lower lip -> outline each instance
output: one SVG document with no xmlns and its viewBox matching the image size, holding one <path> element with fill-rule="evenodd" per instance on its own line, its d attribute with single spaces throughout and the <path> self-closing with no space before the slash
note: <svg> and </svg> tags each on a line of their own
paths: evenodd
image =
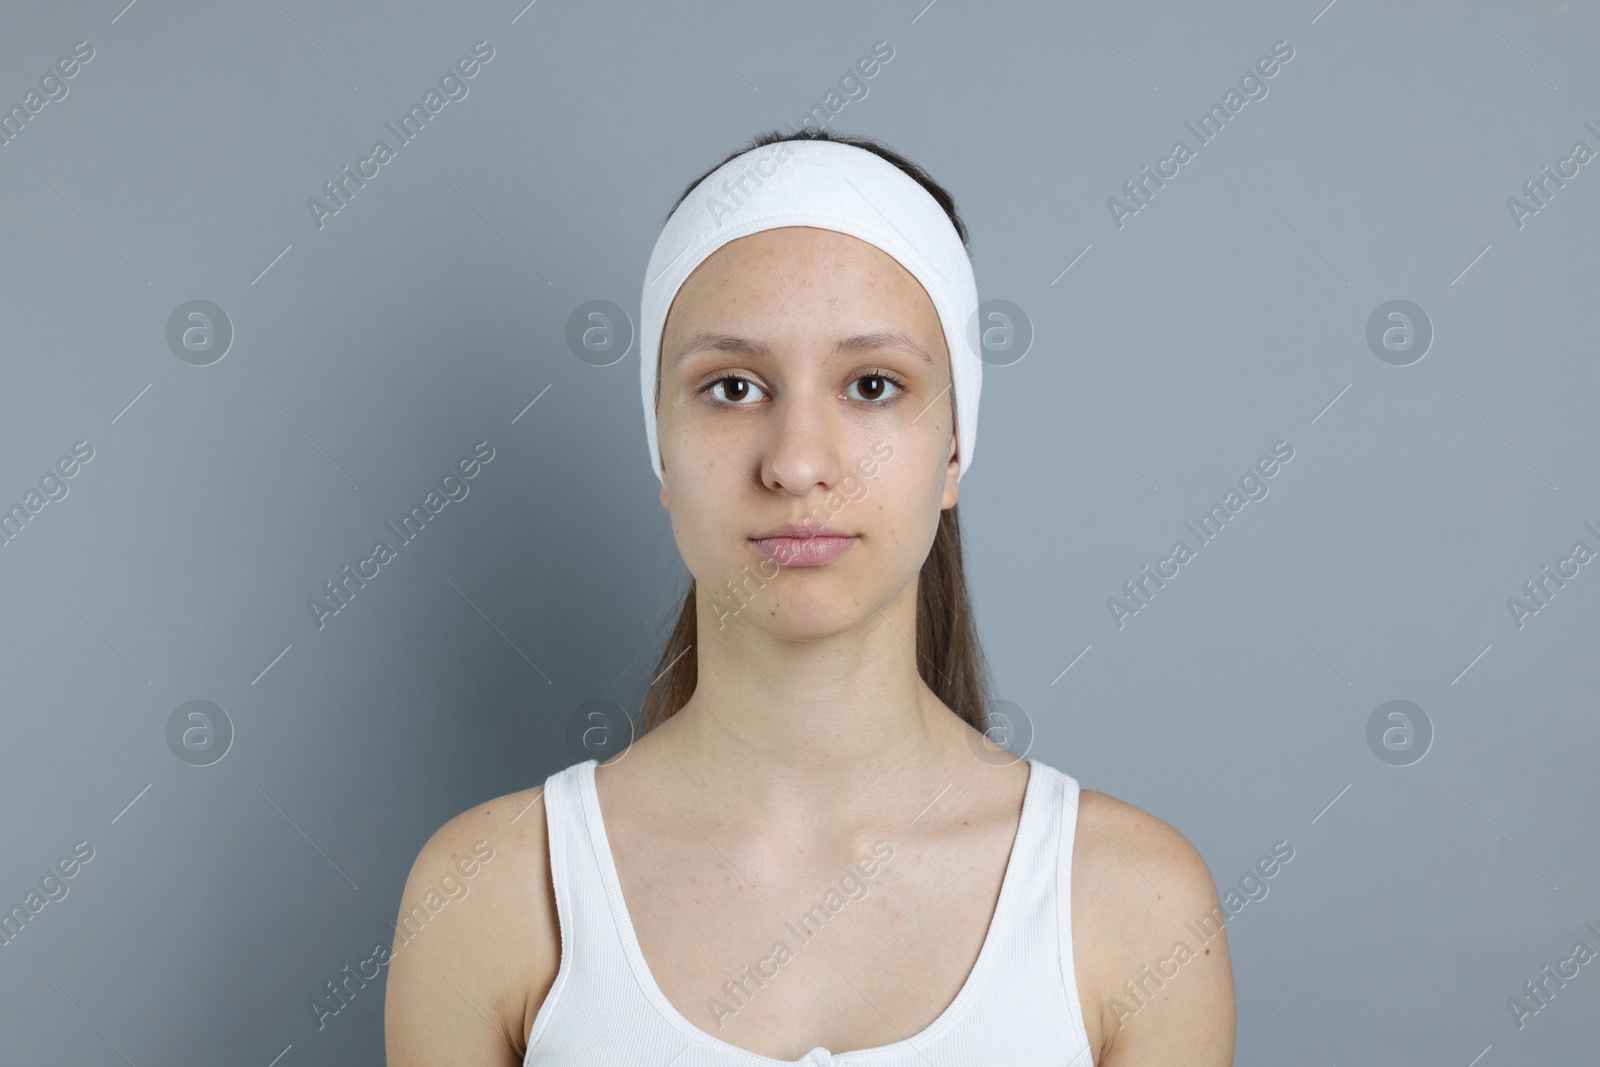
<svg viewBox="0 0 1600 1067">
<path fill-rule="evenodd" d="M 825 565 L 839 559 L 856 541 L 856 537 L 832 536 L 818 536 L 810 538 L 780 537 L 753 539 L 752 542 L 765 557 L 784 566 L 796 567 Z"/>
</svg>

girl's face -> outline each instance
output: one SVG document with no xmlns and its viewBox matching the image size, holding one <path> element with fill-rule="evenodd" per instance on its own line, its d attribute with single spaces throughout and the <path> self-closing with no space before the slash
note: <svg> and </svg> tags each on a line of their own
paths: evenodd
<svg viewBox="0 0 1600 1067">
<path fill-rule="evenodd" d="M 663 329 L 658 377 L 657 426 L 664 481 L 660 499 L 670 513 L 677 545 L 700 590 L 702 622 L 722 629 L 744 621 L 776 635 L 802 639 L 846 631 L 912 587 L 932 544 L 941 510 L 956 504 L 958 463 L 948 348 L 935 306 L 916 278 L 880 248 L 836 231 L 800 226 L 767 230 L 726 243 L 696 268 L 677 293 Z M 762 541 L 763 535 L 788 522 L 818 535 L 796 541 Z M 803 566 L 799 550 L 844 549 L 832 560 Z"/>
</svg>

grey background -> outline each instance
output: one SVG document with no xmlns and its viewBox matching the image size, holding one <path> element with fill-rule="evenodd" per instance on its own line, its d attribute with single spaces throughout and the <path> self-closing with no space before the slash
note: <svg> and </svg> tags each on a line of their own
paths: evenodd
<svg viewBox="0 0 1600 1067">
<path fill-rule="evenodd" d="M 1 553 L 0 901 L 9 909 L 80 839 L 95 856 L 0 954 L 0 1060 L 8 1064 L 381 1063 L 381 978 L 318 1031 L 309 999 L 391 936 L 403 878 L 420 845 L 448 816 L 582 759 L 564 741 L 573 708 L 597 698 L 636 708 L 685 581 L 642 437 L 635 351 L 606 368 L 580 361 L 565 342 L 572 310 L 600 298 L 636 313 L 643 268 L 663 216 L 686 183 L 754 133 L 799 122 L 880 39 L 895 55 L 828 126 L 886 140 L 952 190 L 969 225 L 981 297 L 1015 301 L 1037 333 L 1026 359 L 986 373 L 980 443 L 962 498 L 970 577 L 999 692 L 1032 721 L 1032 755 L 1170 821 L 1195 842 L 1225 892 L 1279 839 L 1296 855 L 1229 925 L 1239 996 L 1238 1064 L 1541 1064 L 1593 1062 L 1600 964 L 1590 964 L 1519 1031 L 1506 1002 L 1600 921 L 1596 765 L 1600 564 L 1591 563 L 1520 629 L 1505 602 L 1600 523 L 1595 345 L 1600 163 L 1590 163 L 1519 229 L 1505 202 L 1581 139 L 1600 151 L 1600 18 L 1582 4 L 1530 2 L 1139 4 L 565 4 L 112 3 L 11 4 L 0 15 L 0 102 L 9 108 L 80 39 L 96 54 L 0 154 L 0 504 L 12 505 L 79 439 L 96 455 Z M 481 439 L 497 452 L 469 489 L 320 631 L 306 603 Z M 1280 439 L 1296 450 L 1270 486 L 1121 630 L 1106 605 Z M 481 39 L 495 58 L 320 231 L 306 204 Z M 1282 39 L 1295 58 L 1134 217 L 1115 225 L 1106 203 Z M 168 717 L 195 698 L 221 705 L 237 733 L 224 760 L 193 768 L 167 748 Z M 1426 357 L 1396 368 L 1367 348 L 1367 317 L 1389 299 L 1416 301 L 1436 330 Z M 1365 742 L 1368 716 L 1392 698 L 1424 708 L 1436 737 L 1420 763 L 1390 767 Z M 223 360 L 195 368 L 167 348 L 167 318 L 189 299 L 215 301 L 236 331 Z"/>
</svg>

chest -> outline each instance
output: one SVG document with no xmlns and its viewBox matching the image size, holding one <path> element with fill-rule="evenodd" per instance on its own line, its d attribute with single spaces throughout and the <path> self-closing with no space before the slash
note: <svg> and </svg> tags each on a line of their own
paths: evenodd
<svg viewBox="0 0 1600 1067">
<path fill-rule="evenodd" d="M 837 1052 L 889 1044 L 926 1029 L 956 1000 L 983 948 L 998 904 L 1012 842 L 1002 828 L 970 826 L 934 835 L 889 834 L 850 853 L 771 841 L 715 844 L 697 833 L 682 835 L 622 825 L 611 837 L 615 868 L 632 928 L 651 977 L 672 1006 L 693 1025 L 734 1045 L 775 1058 L 796 1059 L 818 1043 Z"/>
</svg>

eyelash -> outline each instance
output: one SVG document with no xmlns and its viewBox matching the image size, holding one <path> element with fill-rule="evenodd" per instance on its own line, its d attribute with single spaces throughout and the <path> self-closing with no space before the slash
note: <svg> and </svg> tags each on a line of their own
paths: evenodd
<svg viewBox="0 0 1600 1067">
<path fill-rule="evenodd" d="M 882 369 L 876 369 L 853 378 L 852 383 L 867 378 L 879 378 L 889 382 L 895 386 L 896 392 L 890 396 L 874 400 L 856 401 L 879 409 L 896 402 L 908 386 L 899 376 Z M 714 407 L 727 408 L 751 405 L 747 404 L 720 400 L 709 395 L 711 390 L 717 385 L 732 380 L 746 381 L 760 389 L 760 384 L 740 375 L 735 374 L 722 376 L 710 382 L 699 391 Z"/>
</svg>

